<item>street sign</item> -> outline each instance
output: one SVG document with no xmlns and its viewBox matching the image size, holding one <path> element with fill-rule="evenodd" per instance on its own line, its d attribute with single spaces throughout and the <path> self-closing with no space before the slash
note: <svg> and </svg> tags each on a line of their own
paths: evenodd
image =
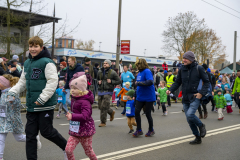
<svg viewBox="0 0 240 160">
<path fill-rule="evenodd" d="M 121 54 L 130 54 L 130 40 L 121 40 Z"/>
</svg>

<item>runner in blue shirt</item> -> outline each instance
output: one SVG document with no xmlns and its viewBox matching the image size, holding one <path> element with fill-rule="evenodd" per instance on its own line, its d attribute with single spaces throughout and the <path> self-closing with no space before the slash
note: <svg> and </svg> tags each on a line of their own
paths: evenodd
<svg viewBox="0 0 240 160">
<path fill-rule="evenodd" d="M 132 80 L 135 79 L 135 78 L 132 73 L 128 71 L 128 66 L 125 65 L 124 67 L 124 71 L 121 75 L 121 79 L 123 82 L 123 87 L 124 89 L 125 85 L 126 82 L 130 82 L 130 89 L 132 86 Z"/>
</svg>

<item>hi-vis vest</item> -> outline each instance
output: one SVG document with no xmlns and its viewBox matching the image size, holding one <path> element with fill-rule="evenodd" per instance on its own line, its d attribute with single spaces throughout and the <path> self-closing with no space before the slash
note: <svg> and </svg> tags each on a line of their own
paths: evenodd
<svg viewBox="0 0 240 160">
<path fill-rule="evenodd" d="M 167 87 L 170 88 L 171 86 L 169 85 L 172 85 L 174 83 L 173 78 L 174 80 L 174 75 L 169 76 L 171 77 L 167 76 L 166 79 L 167 83 Z"/>
</svg>

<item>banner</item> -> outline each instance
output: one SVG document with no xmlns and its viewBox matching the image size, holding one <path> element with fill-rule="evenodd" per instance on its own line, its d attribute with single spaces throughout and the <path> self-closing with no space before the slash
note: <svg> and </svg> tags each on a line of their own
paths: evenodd
<svg viewBox="0 0 240 160">
<path fill-rule="evenodd" d="M 121 40 L 121 54 L 130 54 L 130 40 Z"/>
</svg>

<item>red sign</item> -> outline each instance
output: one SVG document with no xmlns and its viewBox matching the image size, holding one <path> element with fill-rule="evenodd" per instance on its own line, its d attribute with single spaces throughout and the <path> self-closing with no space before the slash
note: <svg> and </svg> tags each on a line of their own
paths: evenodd
<svg viewBox="0 0 240 160">
<path fill-rule="evenodd" d="M 121 54 L 130 54 L 130 40 L 121 40 Z"/>
</svg>

